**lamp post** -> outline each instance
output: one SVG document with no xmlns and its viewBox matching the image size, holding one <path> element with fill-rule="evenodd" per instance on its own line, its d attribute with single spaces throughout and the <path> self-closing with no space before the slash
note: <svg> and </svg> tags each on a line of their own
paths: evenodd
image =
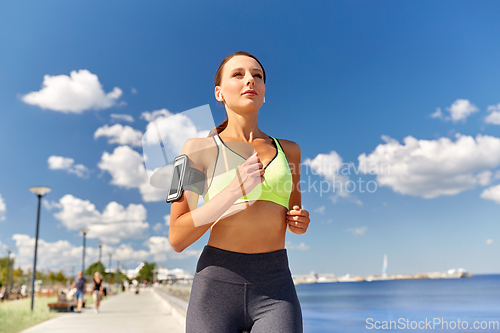
<svg viewBox="0 0 500 333">
<path fill-rule="evenodd" d="M 9 300 L 10 289 L 10 255 L 12 251 L 9 247 L 7 250 L 8 255 L 7 258 L 7 262 L 6 281 L 6 299 Z"/>
<path fill-rule="evenodd" d="M 79 231 L 83 233 L 83 245 L 82 262 L 82 273 L 84 277 L 85 275 L 85 257 L 86 239 L 86 234 L 88 231 L 88 229 L 87 228 L 83 228 Z"/>
<path fill-rule="evenodd" d="M 14 285 L 14 254 L 10 254 L 9 257 L 10 259 L 11 257 L 11 261 L 10 276 L 10 284 L 11 290 Z"/>
<path fill-rule="evenodd" d="M 117 285 L 119 282 L 120 266 L 120 262 L 121 261 L 117 260 Z"/>
<path fill-rule="evenodd" d="M 109 269 L 108 267 L 109 271 L 109 279 L 108 283 L 111 283 L 111 273 L 112 257 L 112 252 L 108 252 L 109 258 L 109 267 L 108 265 Z"/>
<path fill-rule="evenodd" d="M 31 310 L 33 312 L 34 302 L 35 285 L 36 273 L 37 251 L 37 247 L 39 232 L 40 209 L 41 199 L 42 197 L 51 191 L 51 188 L 42 186 L 37 186 L 31 187 L 28 190 L 37 195 L 38 199 L 37 219 L 36 230 L 35 248 L 34 255 L 33 273 L 32 284 Z"/>
<path fill-rule="evenodd" d="M 99 244 L 98 242 L 99 250 L 99 256 L 98 269 L 101 276 L 102 279 L 101 267 L 101 264 L 102 250 L 103 243 L 101 241 Z"/>
</svg>

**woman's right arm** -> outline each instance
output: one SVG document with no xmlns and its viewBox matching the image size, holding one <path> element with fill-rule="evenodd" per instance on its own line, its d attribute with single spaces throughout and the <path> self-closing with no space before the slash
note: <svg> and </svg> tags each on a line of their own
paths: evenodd
<svg viewBox="0 0 500 333">
<path fill-rule="evenodd" d="M 235 177 L 230 184 L 206 203 L 197 208 L 199 197 L 198 193 L 188 190 L 184 190 L 180 199 L 172 203 L 170 213 L 169 242 L 175 252 L 181 252 L 190 245 L 200 238 L 210 227 L 217 220 L 231 207 L 236 200 L 242 196 L 242 183 L 246 193 L 250 192 L 254 188 L 265 179 L 261 176 L 264 174 L 263 166 L 258 157 L 257 153 L 255 153 L 238 167 L 238 172 L 241 177 Z M 188 139 L 184 145 L 182 153 L 190 156 L 189 152 L 196 152 L 196 139 Z M 194 161 L 189 158 L 189 165 L 199 170 L 203 170 L 203 161 Z"/>
</svg>

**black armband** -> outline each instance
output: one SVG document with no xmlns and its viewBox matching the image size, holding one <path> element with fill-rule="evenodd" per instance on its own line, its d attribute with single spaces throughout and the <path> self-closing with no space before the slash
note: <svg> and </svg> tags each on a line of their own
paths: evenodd
<svg viewBox="0 0 500 333">
<path fill-rule="evenodd" d="M 166 201 L 168 203 L 178 200 L 182 195 L 183 190 L 189 190 L 201 195 L 203 192 L 205 184 L 205 174 L 200 170 L 190 167 L 188 163 L 188 157 L 184 153 L 175 158 L 173 165 L 172 179 Z"/>
</svg>

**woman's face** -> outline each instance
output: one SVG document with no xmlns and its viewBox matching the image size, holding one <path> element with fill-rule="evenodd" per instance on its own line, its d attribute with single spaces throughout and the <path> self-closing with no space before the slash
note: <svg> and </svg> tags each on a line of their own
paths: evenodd
<svg viewBox="0 0 500 333">
<path fill-rule="evenodd" d="M 253 58 L 246 56 L 234 56 L 223 67 L 220 86 L 216 86 L 215 95 L 218 100 L 225 103 L 231 110 L 244 109 L 257 109 L 262 106 L 265 93 L 265 86 L 263 78 L 263 72 L 258 62 Z M 253 93 L 244 93 L 248 90 L 253 90 Z"/>
<path fill-rule="evenodd" d="M 94 276 L 95 276 L 96 279 L 100 279 L 100 275 L 99 272 L 96 272 Z"/>
</svg>

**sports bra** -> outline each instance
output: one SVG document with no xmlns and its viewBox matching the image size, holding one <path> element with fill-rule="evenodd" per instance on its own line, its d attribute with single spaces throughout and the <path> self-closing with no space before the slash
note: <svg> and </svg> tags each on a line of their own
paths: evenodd
<svg viewBox="0 0 500 333">
<path fill-rule="evenodd" d="M 265 172 L 264 174 L 265 180 L 257 185 L 253 190 L 236 200 L 233 205 L 239 203 L 257 200 L 264 200 L 273 202 L 288 208 L 289 201 L 293 185 L 292 180 L 292 174 L 285 154 L 278 140 L 271 137 L 276 150 L 275 156 L 264 168 Z M 213 137 L 218 149 L 213 176 L 209 185 L 206 193 L 203 198 L 205 202 L 207 202 L 232 182 L 236 175 L 236 170 L 246 159 L 226 146 L 218 134 Z"/>
</svg>

